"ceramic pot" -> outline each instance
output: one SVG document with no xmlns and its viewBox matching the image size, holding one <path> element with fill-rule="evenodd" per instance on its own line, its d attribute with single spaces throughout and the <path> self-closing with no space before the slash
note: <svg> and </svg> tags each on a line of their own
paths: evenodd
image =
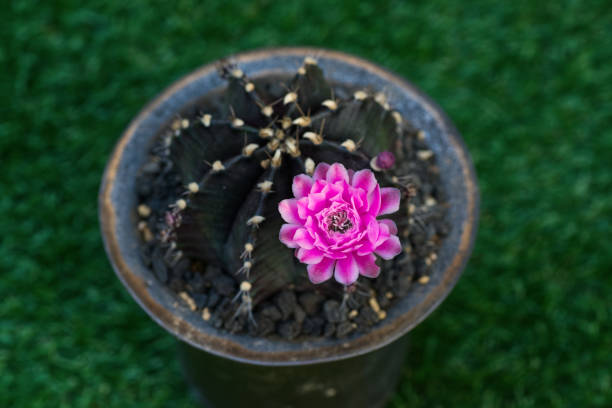
<svg viewBox="0 0 612 408">
<path fill-rule="evenodd" d="M 140 168 L 146 163 L 151 145 L 160 132 L 177 114 L 208 94 L 221 90 L 225 82 L 217 75 L 216 63 L 206 65 L 176 82 L 150 103 L 135 118 L 121 137 L 106 167 L 99 195 L 99 214 L 105 248 L 116 274 L 136 301 L 152 319 L 179 340 L 179 353 L 186 378 L 207 407 L 365 407 L 369 408 L 383 406 L 398 381 L 406 350 L 408 332 L 429 315 L 445 298 L 456 283 L 470 255 L 477 228 L 479 197 L 475 172 L 466 148 L 458 132 L 440 107 L 408 81 L 372 63 L 350 55 L 328 50 L 308 48 L 261 49 L 228 58 L 252 78 L 293 74 L 306 56 L 314 56 L 330 82 L 347 87 L 384 90 L 390 104 L 417 127 L 425 131 L 427 143 L 435 153 L 442 183 L 450 204 L 448 219 L 451 225 L 450 234 L 444 239 L 428 285 L 414 285 L 410 293 L 387 311 L 387 317 L 369 332 L 342 339 L 310 339 L 306 341 L 287 341 L 230 334 L 216 329 L 202 320 L 200 315 L 177 305 L 176 295 L 157 280 L 139 257 L 139 238 L 135 210 L 137 202 L 135 183 Z"/>
</svg>

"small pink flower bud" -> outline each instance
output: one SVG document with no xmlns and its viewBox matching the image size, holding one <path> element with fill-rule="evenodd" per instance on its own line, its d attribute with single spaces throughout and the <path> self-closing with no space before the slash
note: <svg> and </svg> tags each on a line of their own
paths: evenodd
<svg viewBox="0 0 612 408">
<path fill-rule="evenodd" d="M 395 158 L 394 154 L 388 151 L 384 151 L 379 154 L 376 158 L 376 163 L 375 161 L 376 166 L 382 170 L 387 170 L 393 167 L 395 162 Z"/>
</svg>

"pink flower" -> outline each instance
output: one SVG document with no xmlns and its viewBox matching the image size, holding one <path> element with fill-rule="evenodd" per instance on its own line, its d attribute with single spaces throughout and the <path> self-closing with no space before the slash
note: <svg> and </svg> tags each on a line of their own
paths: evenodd
<svg viewBox="0 0 612 408">
<path fill-rule="evenodd" d="M 377 277 L 381 268 L 375 264 L 376 255 L 388 260 L 399 254 L 402 250 L 395 223 L 389 219 L 376 220 L 377 216 L 396 212 L 399 208 L 400 192 L 395 188 L 380 188 L 374 174 L 369 170 L 352 171 L 337 163 L 331 165 L 321 162 L 316 168 L 312 177 L 302 173 L 294 178 L 292 188 L 295 198 L 283 200 L 279 204 L 279 212 L 286 223 L 280 228 L 279 239 L 290 248 L 296 248 L 296 255 L 300 262 L 307 264 L 309 279 L 314 283 L 321 283 L 334 276 L 337 281 L 345 285 L 353 284 L 360 275 L 372 278 Z"/>
</svg>

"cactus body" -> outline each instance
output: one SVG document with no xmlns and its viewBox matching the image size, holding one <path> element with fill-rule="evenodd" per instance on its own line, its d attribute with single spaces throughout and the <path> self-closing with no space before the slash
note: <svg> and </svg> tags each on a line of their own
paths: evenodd
<svg viewBox="0 0 612 408">
<path fill-rule="evenodd" d="M 371 95 L 363 90 L 345 98 L 336 98 L 322 71 L 313 59 L 307 58 L 287 87 L 262 88 L 235 67 L 223 66 L 219 72 L 227 81 L 224 106 L 217 112 L 205 112 L 177 120 L 168 143 L 167 153 L 186 188 L 184 196 L 172 208 L 165 235 L 173 244 L 173 248 L 184 256 L 218 266 L 235 273 L 240 286 L 241 311 L 250 313 L 253 306 L 273 293 L 290 286 L 310 285 L 304 266 L 296 261 L 293 252 L 279 241 L 278 234 L 283 222 L 277 211 L 279 201 L 290 197 L 293 177 L 302 173 L 312 173 L 315 164 L 322 162 L 343 164 L 346 168 L 356 170 L 368 168 L 379 153 L 390 150 L 397 151 L 405 132 L 410 131 L 398 112 L 391 110 L 382 94 Z M 388 175 L 383 175 L 388 184 L 398 184 Z"/>
</svg>

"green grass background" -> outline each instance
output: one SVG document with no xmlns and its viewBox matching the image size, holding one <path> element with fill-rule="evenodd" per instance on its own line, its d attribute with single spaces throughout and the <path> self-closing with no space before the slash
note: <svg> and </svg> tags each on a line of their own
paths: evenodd
<svg viewBox="0 0 612 408">
<path fill-rule="evenodd" d="M 418 85 L 446 110 L 466 139 L 478 172 L 482 195 L 482 217 L 475 251 L 462 279 L 444 304 L 413 332 L 410 359 L 389 407 L 563 407 L 612 406 L 612 137 L 612 8 L 609 1 L 430 1 L 411 4 L 398 1 L 213 1 L 10 1 L 1 8 L 0 78 L 2 101 L 0 113 L 0 407 L 190 407 L 193 403 L 181 378 L 171 338 L 144 314 L 116 279 L 105 257 L 97 224 L 97 192 L 104 165 L 119 135 L 138 110 L 171 82 L 202 64 L 241 50 L 278 45 L 315 45 L 351 52 L 393 69 Z"/>
</svg>

